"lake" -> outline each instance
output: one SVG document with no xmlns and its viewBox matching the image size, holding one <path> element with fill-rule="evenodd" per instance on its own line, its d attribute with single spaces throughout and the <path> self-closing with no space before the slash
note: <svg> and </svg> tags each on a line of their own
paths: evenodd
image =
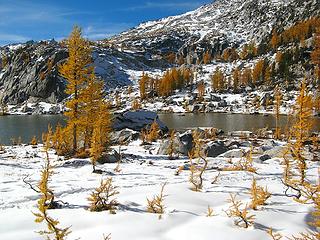
<svg viewBox="0 0 320 240">
<path fill-rule="evenodd" d="M 36 136 L 38 140 L 41 140 L 42 134 L 47 131 L 49 124 L 54 127 L 59 123 L 63 125 L 65 121 L 63 115 L 9 115 L 5 116 L 0 116 L 0 144 L 8 145 L 12 143 L 11 139 L 13 138 L 18 139 L 20 136 L 23 143 L 29 143 L 33 136 Z"/>
<path fill-rule="evenodd" d="M 273 129 L 275 126 L 275 118 L 271 115 L 266 116 L 262 115 L 229 114 L 225 113 L 207 113 L 205 114 L 201 113 L 197 114 L 191 113 L 187 113 L 183 115 L 170 113 L 171 114 L 159 114 L 159 118 L 171 129 L 180 130 L 197 127 L 215 127 L 224 130 L 225 132 L 243 130 L 254 130 L 262 128 L 266 126 Z M 34 136 L 41 140 L 42 133 L 47 131 L 48 124 L 54 127 L 59 123 L 64 125 L 65 121 L 63 115 L 9 115 L 7 116 L 0 116 L 0 143 L 6 145 L 11 144 L 11 139 L 21 137 L 23 143 L 29 143 L 31 139 Z M 287 124 L 287 116 L 280 116 L 280 125 L 284 128 Z M 320 118 L 315 118 L 314 130 L 319 131 L 320 129 Z"/>
<path fill-rule="evenodd" d="M 179 130 L 184 129 L 198 127 L 213 127 L 221 129 L 227 132 L 234 131 L 247 130 L 252 131 L 266 127 L 275 128 L 276 121 L 274 115 L 266 115 L 256 114 L 252 115 L 246 114 L 215 113 L 198 113 L 174 114 L 159 114 L 160 119 L 167 124 L 170 129 L 175 129 Z M 284 115 L 280 115 L 280 126 L 283 128 L 287 126 L 288 121 L 288 117 Z M 320 118 L 314 118 L 314 131 L 320 131 Z"/>
</svg>

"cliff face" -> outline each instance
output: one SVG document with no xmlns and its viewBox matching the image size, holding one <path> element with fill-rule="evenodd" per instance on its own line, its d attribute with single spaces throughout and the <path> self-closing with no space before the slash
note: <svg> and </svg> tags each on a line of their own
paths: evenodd
<svg viewBox="0 0 320 240">
<path fill-rule="evenodd" d="M 2 49 L 2 53 L 6 59 L 2 61 L 3 68 L 0 75 L 0 98 L 2 102 L 13 104 L 21 103 L 27 100 L 42 100 L 50 102 L 58 102 L 65 98 L 64 90 L 65 84 L 64 79 L 59 76 L 57 66 L 62 61 L 67 58 L 68 54 L 65 50 L 59 47 L 57 43 L 53 42 L 42 42 L 40 43 L 31 43 L 23 45 L 12 46 Z"/>
<path fill-rule="evenodd" d="M 18 104 L 27 101 L 31 102 L 44 101 L 51 103 L 56 103 L 61 101 L 68 96 L 64 93 L 66 80 L 59 75 L 57 66 L 67 59 L 68 55 L 67 49 L 60 46 L 60 44 L 54 41 L 42 41 L 40 42 L 32 42 L 16 45 L 11 45 L 0 48 L 2 60 L 0 75 L 0 102 L 8 104 Z M 130 85 L 132 84 L 130 71 L 141 71 L 151 69 L 156 66 L 168 66 L 163 60 L 150 60 L 143 54 L 131 52 L 123 52 L 115 48 L 107 47 L 93 43 L 93 63 L 95 67 L 96 75 L 105 81 L 107 89 Z"/>
</svg>

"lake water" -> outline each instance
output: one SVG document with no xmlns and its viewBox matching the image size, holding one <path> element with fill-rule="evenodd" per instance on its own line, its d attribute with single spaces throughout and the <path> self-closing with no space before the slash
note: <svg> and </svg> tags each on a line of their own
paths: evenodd
<svg viewBox="0 0 320 240">
<path fill-rule="evenodd" d="M 18 139 L 20 136 L 23 143 L 29 143 L 33 136 L 36 136 L 38 140 L 41 140 L 42 134 L 47 131 L 49 124 L 54 127 L 59 123 L 64 125 L 64 119 L 63 115 L 9 115 L 7 116 L 0 116 L 0 143 L 6 145 L 10 144 L 12 143 L 11 139 L 13 138 Z"/>
<path fill-rule="evenodd" d="M 218 113 L 201 113 L 193 114 L 195 113 L 177 114 L 169 114 L 159 114 L 160 119 L 167 124 L 170 129 L 182 130 L 183 129 L 199 127 L 212 127 L 221 129 L 227 132 L 234 131 L 247 130 L 252 131 L 266 127 L 274 128 L 276 123 L 274 115 L 256 115 L 240 114 Z M 288 117 L 280 115 L 280 126 L 283 128 L 287 126 L 288 121 Z M 320 128 L 320 118 L 314 118 L 314 130 L 319 132 Z"/>
<path fill-rule="evenodd" d="M 184 115 L 178 114 L 159 114 L 160 119 L 171 129 L 181 130 L 184 129 L 198 127 L 212 127 L 219 128 L 227 132 L 241 130 L 255 130 L 267 126 L 271 128 L 275 127 L 275 118 L 271 115 L 266 116 L 260 115 L 228 114 L 222 113 L 209 113 L 203 114 L 201 113 L 197 114 L 189 113 Z M 0 143 L 6 145 L 11 144 L 11 138 L 16 138 L 21 137 L 23 143 L 29 143 L 31 139 L 34 136 L 41 140 L 42 133 L 47 131 L 48 124 L 54 127 L 59 123 L 63 125 L 65 124 L 63 115 L 28 115 L 20 116 L 14 115 L 8 116 L 0 116 Z M 315 118 L 314 123 L 314 130 L 320 131 L 320 118 Z M 281 116 L 280 123 L 283 128 L 287 125 L 287 116 Z"/>
</svg>

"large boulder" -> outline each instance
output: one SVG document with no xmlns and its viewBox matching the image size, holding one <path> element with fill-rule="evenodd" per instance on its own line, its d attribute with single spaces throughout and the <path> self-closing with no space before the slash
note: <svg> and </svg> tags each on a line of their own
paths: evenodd
<svg viewBox="0 0 320 240">
<path fill-rule="evenodd" d="M 139 132 L 129 129 L 128 130 L 127 128 L 120 131 L 116 131 L 111 133 L 110 140 L 112 144 L 126 144 L 130 142 L 138 139 L 140 134 L 139 133 Z"/>
<path fill-rule="evenodd" d="M 239 158 L 244 157 L 244 151 L 241 149 L 232 149 L 223 154 L 223 157 L 228 158 Z"/>
<path fill-rule="evenodd" d="M 169 150 L 171 143 L 172 145 L 171 140 L 167 139 L 162 142 L 159 148 L 158 153 L 160 155 L 168 155 Z M 173 140 L 173 152 L 185 155 L 185 153 L 183 151 L 183 146 L 181 142 L 178 137 L 175 137 Z"/>
<path fill-rule="evenodd" d="M 157 114 L 157 113 L 150 111 L 141 110 L 137 111 L 128 111 L 124 113 L 119 115 L 114 119 L 113 124 L 112 126 L 114 130 L 119 131 L 127 128 L 132 130 L 141 132 L 144 128 L 149 128 L 154 121 L 156 121 L 161 131 L 165 133 L 168 132 L 168 128 L 159 118 Z"/>
<path fill-rule="evenodd" d="M 184 133 L 180 134 L 179 138 L 180 144 L 181 142 L 181 147 L 180 149 L 182 154 L 186 155 L 186 157 L 191 150 L 192 150 L 193 146 L 193 139 L 192 132 L 193 131 L 189 130 Z"/>
<path fill-rule="evenodd" d="M 229 150 L 227 146 L 225 145 L 223 141 L 215 141 L 208 144 L 205 150 L 207 157 L 216 157 L 228 151 Z"/>
<path fill-rule="evenodd" d="M 119 162 L 117 161 L 121 160 L 121 156 L 120 155 L 117 151 L 113 149 L 111 152 L 106 153 L 102 154 L 102 156 L 96 161 L 100 164 L 113 163 Z"/>
<path fill-rule="evenodd" d="M 174 148 L 174 152 L 177 153 L 181 154 L 185 156 L 188 156 L 188 153 L 192 150 L 193 144 L 193 140 L 192 131 L 190 130 L 187 131 L 181 134 L 177 134 L 174 139 L 173 141 Z M 171 143 L 169 139 L 167 139 L 161 143 L 158 153 L 160 155 L 166 155 L 168 154 L 168 150 Z"/>
</svg>

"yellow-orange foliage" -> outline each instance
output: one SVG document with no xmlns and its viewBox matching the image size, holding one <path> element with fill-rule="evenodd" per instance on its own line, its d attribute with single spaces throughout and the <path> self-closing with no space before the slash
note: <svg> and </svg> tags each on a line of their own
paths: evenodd
<svg viewBox="0 0 320 240">
<path fill-rule="evenodd" d="M 31 145 L 36 146 L 38 143 L 36 136 L 33 136 L 33 137 L 30 143 Z"/>
<path fill-rule="evenodd" d="M 278 32 L 274 29 L 272 32 L 272 36 L 271 41 L 270 43 L 272 48 L 275 50 L 276 50 L 278 46 L 280 41 L 279 36 L 277 33 Z"/>
<path fill-rule="evenodd" d="M 252 84 L 252 70 L 249 68 L 244 68 L 241 75 L 241 85 L 243 86 L 247 86 Z"/>
<path fill-rule="evenodd" d="M 198 82 L 197 88 L 198 94 L 198 100 L 201 101 L 202 101 L 205 93 L 205 84 L 202 80 L 199 84 Z"/>
<path fill-rule="evenodd" d="M 184 87 L 190 83 L 191 79 L 191 71 L 184 68 L 179 70 L 175 68 L 171 69 L 171 70 L 166 72 L 158 81 L 158 88 L 154 90 L 156 90 L 160 96 L 168 96 L 172 94 L 175 89 L 180 89 Z"/>
<path fill-rule="evenodd" d="M 157 122 L 155 121 L 151 124 L 148 136 L 148 140 L 151 142 L 152 142 L 158 139 L 159 137 L 159 126 Z"/>
<path fill-rule="evenodd" d="M 233 164 L 234 165 L 230 167 L 226 167 L 222 170 L 227 171 L 248 171 L 254 173 L 256 173 L 257 169 L 253 166 L 252 150 L 252 146 L 249 151 L 249 152 L 246 153 L 244 158 L 242 158 L 237 162 Z"/>
<path fill-rule="evenodd" d="M 240 70 L 237 68 L 235 68 L 232 73 L 233 81 L 233 89 L 235 93 L 237 91 L 239 87 L 240 77 Z"/>
<path fill-rule="evenodd" d="M 109 116 L 108 103 L 104 101 L 104 82 L 96 78 L 93 72 L 89 77 L 86 82 L 86 87 L 82 91 L 82 112 L 80 117 L 81 121 L 79 124 L 79 128 L 82 132 L 83 140 L 84 146 L 83 144 L 84 149 L 85 149 L 91 146 L 91 139 L 96 122 L 102 115 L 107 118 L 111 118 Z"/>
<path fill-rule="evenodd" d="M 111 177 L 110 177 L 105 180 L 101 180 L 100 186 L 93 191 L 89 197 L 88 200 L 90 202 L 90 206 L 89 210 L 92 211 L 98 212 L 108 210 L 112 213 L 114 214 L 118 203 L 116 200 L 116 196 L 119 194 L 118 187 L 113 185 L 113 181 Z"/>
<path fill-rule="evenodd" d="M 281 135 L 281 130 L 279 120 L 280 122 L 280 114 L 281 98 L 282 98 L 280 90 L 278 86 L 277 85 L 275 92 L 274 109 L 276 121 L 275 134 L 275 139 L 280 139 Z"/>
<path fill-rule="evenodd" d="M 267 234 L 268 232 L 268 234 L 272 239 L 273 240 L 281 240 L 282 239 L 282 235 L 278 233 L 274 233 L 273 229 L 272 228 L 268 229 Z"/>
<path fill-rule="evenodd" d="M 256 180 L 254 177 L 253 180 L 252 185 L 250 190 L 251 198 L 251 202 L 250 206 L 253 210 L 257 210 L 258 206 L 266 205 L 265 204 L 266 200 L 272 195 L 267 191 L 267 188 L 263 189 L 262 187 L 257 185 Z"/>
<path fill-rule="evenodd" d="M 311 58 L 313 63 L 315 66 L 316 76 L 318 80 L 319 83 L 320 79 L 320 24 L 316 34 L 314 41 L 314 49 L 311 54 Z"/>
<path fill-rule="evenodd" d="M 215 91 L 220 91 L 224 89 L 225 87 L 225 77 L 223 72 L 218 68 L 216 68 L 216 69 L 212 76 L 211 77 L 212 90 Z"/>
<path fill-rule="evenodd" d="M 51 138 L 47 137 L 45 145 L 46 161 L 44 166 L 41 172 L 41 178 L 38 184 L 38 188 L 40 193 L 40 198 L 38 201 L 38 213 L 33 213 L 36 218 L 34 222 L 39 223 L 45 222 L 47 226 L 47 230 L 39 231 L 39 235 L 46 236 L 47 239 L 51 239 L 52 234 L 55 240 L 62 240 L 66 239 L 66 237 L 70 232 L 70 228 L 62 228 L 58 227 L 59 221 L 50 217 L 48 213 L 48 209 L 54 208 L 54 195 L 51 189 L 48 184 L 53 174 L 53 168 L 50 161 L 49 157 L 48 150 L 50 143 L 50 139 Z"/>
<path fill-rule="evenodd" d="M 82 92 L 85 86 L 85 84 L 88 78 L 93 72 L 92 60 L 90 43 L 82 37 L 82 33 L 80 28 L 76 26 L 69 37 L 66 42 L 68 47 L 69 57 L 67 61 L 59 67 L 60 75 L 67 79 L 66 93 L 72 96 L 66 103 L 66 106 L 69 110 L 65 114 L 68 119 L 68 124 L 72 130 L 73 144 L 72 149 L 75 153 L 78 149 L 78 136 L 80 132 L 79 127 L 81 120 L 81 116 L 83 105 L 83 97 Z"/>
<path fill-rule="evenodd" d="M 203 56 L 203 63 L 206 64 L 210 63 L 212 58 L 210 52 L 208 51 L 206 51 Z"/>
<path fill-rule="evenodd" d="M 256 85 L 259 80 L 260 82 L 263 78 L 263 73 L 264 63 L 264 59 L 263 61 L 262 59 L 258 61 L 255 65 L 252 72 L 252 76 L 253 84 Z"/>
<path fill-rule="evenodd" d="M 239 59 L 239 55 L 236 50 L 235 48 L 228 48 L 224 50 L 221 56 L 224 61 L 227 62 L 232 62 L 238 59 Z"/>
<path fill-rule="evenodd" d="M 303 155 L 303 146 L 305 141 L 309 140 L 309 132 L 312 126 L 312 99 L 308 92 L 307 87 L 305 82 L 302 82 L 301 86 L 300 93 L 296 101 L 295 112 L 296 120 L 292 128 L 294 137 L 295 137 L 295 141 L 292 145 L 292 149 L 291 150 L 293 154 L 294 159 L 297 161 L 297 165 L 300 173 L 300 183 L 303 184 L 305 179 L 305 172 L 307 168 L 305 158 Z"/>
<path fill-rule="evenodd" d="M 283 41 L 283 43 L 298 42 L 299 42 L 308 38 L 312 36 L 312 35 L 320 25 L 320 18 L 318 17 L 314 17 L 307 20 L 299 22 L 291 27 L 285 30 L 281 35 L 281 37 Z"/>
<path fill-rule="evenodd" d="M 250 214 L 248 210 L 249 209 L 248 205 L 241 209 L 241 208 L 243 204 L 241 201 L 237 200 L 235 195 L 230 194 L 230 199 L 228 199 L 228 201 L 231 205 L 229 209 L 226 212 L 228 217 L 233 217 L 238 219 L 235 220 L 235 224 L 238 226 L 246 228 L 254 224 L 254 218 L 255 216 Z"/>
<path fill-rule="evenodd" d="M 132 102 L 132 106 L 131 106 L 133 110 L 137 110 L 141 108 L 141 105 L 138 99 L 134 99 Z"/>
<path fill-rule="evenodd" d="M 203 175 L 208 165 L 208 161 L 206 158 L 206 156 L 203 151 L 203 143 L 200 138 L 200 134 L 196 131 L 194 131 L 192 135 L 193 136 L 193 140 L 194 146 L 191 152 L 188 153 L 190 161 L 190 175 L 189 180 L 193 187 L 192 188 L 193 191 L 199 191 L 202 189 L 203 185 Z"/>
<path fill-rule="evenodd" d="M 90 153 L 94 172 L 95 170 L 96 161 L 102 156 L 103 151 L 107 150 L 109 140 L 110 136 L 111 126 L 111 119 L 108 107 L 109 106 L 105 104 L 107 103 L 100 103 L 100 106 L 98 106 L 96 120 L 94 123 L 93 128 L 93 132 L 90 139 L 91 140 L 91 144 Z"/>
<path fill-rule="evenodd" d="M 140 95 L 141 100 L 144 100 L 146 97 L 146 90 L 149 79 L 149 78 L 148 74 L 143 73 L 143 74 L 140 79 L 139 81 L 139 85 Z"/>
<path fill-rule="evenodd" d="M 163 214 L 165 209 L 164 202 L 165 195 L 164 194 L 164 189 L 166 185 L 166 183 L 164 183 L 161 188 L 160 194 L 159 195 L 155 195 L 150 201 L 147 197 L 147 212 L 151 213 L 160 214 L 159 218 L 161 218 L 161 214 Z"/>
</svg>

